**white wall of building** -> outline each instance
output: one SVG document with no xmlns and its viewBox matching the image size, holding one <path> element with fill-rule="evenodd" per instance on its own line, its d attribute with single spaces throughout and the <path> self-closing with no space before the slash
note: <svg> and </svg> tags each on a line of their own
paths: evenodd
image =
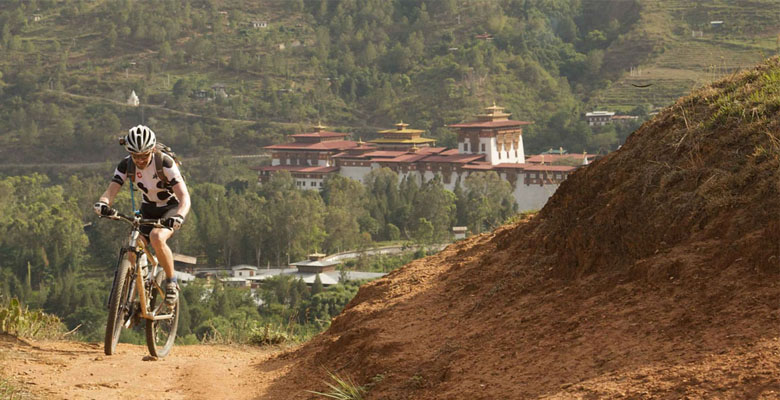
<svg viewBox="0 0 780 400">
<path fill-rule="evenodd" d="M 499 156 L 496 142 L 496 138 L 492 137 L 479 137 L 479 146 L 476 153 L 486 155 L 486 161 L 492 165 L 495 165 L 504 161 L 500 160 L 498 156 Z M 484 151 L 482 150 L 484 145 Z"/>
<path fill-rule="evenodd" d="M 346 177 L 357 181 L 363 184 L 365 175 L 371 171 L 371 167 L 357 166 L 340 166 L 339 174 Z"/>
<path fill-rule="evenodd" d="M 524 183 L 526 175 L 522 173 L 517 175 L 517 181 L 514 186 L 513 195 L 517 203 L 519 212 L 533 210 L 538 210 L 542 208 L 559 187 L 559 184 L 546 184 L 542 185 L 536 184 L 532 184 L 528 185 Z M 506 180 L 506 177 L 502 173 L 502 179 Z"/>
<path fill-rule="evenodd" d="M 317 178 L 295 178 L 296 183 L 296 187 L 301 189 L 312 190 L 321 190 L 322 186 L 323 179 Z"/>
</svg>

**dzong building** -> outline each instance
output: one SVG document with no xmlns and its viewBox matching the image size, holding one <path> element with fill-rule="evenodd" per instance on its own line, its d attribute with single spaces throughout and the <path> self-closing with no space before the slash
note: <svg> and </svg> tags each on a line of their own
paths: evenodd
<svg viewBox="0 0 780 400">
<path fill-rule="evenodd" d="M 253 168 L 259 172 L 259 184 L 266 182 L 272 174 L 281 170 L 289 171 L 301 189 L 320 189 L 327 175 L 338 174 L 362 182 L 366 174 L 375 169 L 386 167 L 397 173 L 401 179 L 411 175 L 423 182 L 432 179 L 438 174 L 446 188 L 451 191 L 471 173 L 493 171 L 511 184 L 519 211 L 540 209 L 563 181 L 579 166 L 589 164 L 594 155 L 582 154 L 567 154 L 563 151 L 526 157 L 523 145 L 523 127 L 533 122 L 508 119 L 511 115 L 495 104 L 471 121 L 448 125 L 457 130 L 458 149 L 436 147 L 435 139 L 422 137 L 423 130 L 409 128 L 409 124 L 398 122 L 393 129 L 377 131 L 379 138 L 367 142 L 346 140 L 347 133 L 330 132 L 318 124 L 311 133 L 289 135 L 295 142 L 264 147 L 272 154 L 272 165 Z"/>
</svg>

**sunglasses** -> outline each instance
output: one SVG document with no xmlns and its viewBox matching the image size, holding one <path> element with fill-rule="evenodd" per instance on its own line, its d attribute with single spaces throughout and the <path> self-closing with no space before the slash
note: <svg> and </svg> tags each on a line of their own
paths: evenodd
<svg viewBox="0 0 780 400">
<path fill-rule="evenodd" d="M 149 152 L 144 152 L 146 153 L 131 153 L 131 157 L 135 160 L 144 160 L 148 158 L 153 153 Z"/>
</svg>

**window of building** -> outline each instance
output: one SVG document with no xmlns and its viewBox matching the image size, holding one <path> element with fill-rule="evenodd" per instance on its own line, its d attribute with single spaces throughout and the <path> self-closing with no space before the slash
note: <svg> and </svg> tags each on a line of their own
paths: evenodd
<svg viewBox="0 0 780 400">
<path fill-rule="evenodd" d="M 468 142 L 464 142 L 464 152 L 468 152 L 469 150 L 469 144 Z"/>
<path fill-rule="evenodd" d="M 481 145 L 481 152 L 485 152 L 486 150 L 485 144 L 483 142 Z"/>
<path fill-rule="evenodd" d="M 315 186 L 316 184 L 316 182 L 312 181 L 310 184 L 310 186 Z"/>
</svg>

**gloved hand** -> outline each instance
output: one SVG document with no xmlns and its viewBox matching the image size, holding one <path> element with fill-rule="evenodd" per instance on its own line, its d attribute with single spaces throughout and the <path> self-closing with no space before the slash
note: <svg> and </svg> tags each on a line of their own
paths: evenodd
<svg viewBox="0 0 780 400">
<path fill-rule="evenodd" d="M 184 217 L 178 214 L 175 215 L 166 219 L 163 224 L 164 225 L 169 228 L 176 230 L 180 229 L 180 228 L 184 221 Z"/>
<path fill-rule="evenodd" d="M 107 217 L 114 216 L 117 214 L 117 211 L 104 202 L 98 201 L 92 206 L 96 214 Z"/>
</svg>

